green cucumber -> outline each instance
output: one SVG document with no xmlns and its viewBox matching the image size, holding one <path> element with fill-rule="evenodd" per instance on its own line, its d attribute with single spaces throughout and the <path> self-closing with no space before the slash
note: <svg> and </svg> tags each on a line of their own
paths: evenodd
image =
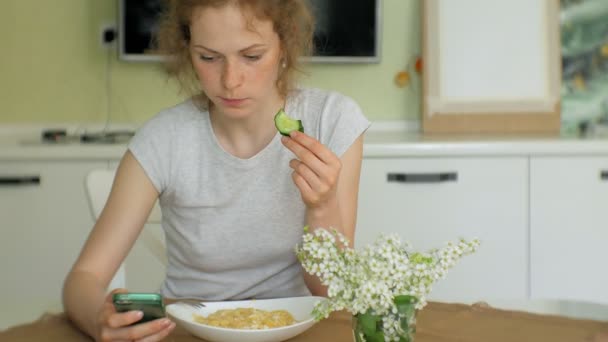
<svg viewBox="0 0 608 342">
<path fill-rule="evenodd" d="M 301 120 L 292 119 L 285 113 L 284 109 L 280 109 L 277 113 L 274 118 L 275 125 L 280 134 L 285 136 L 289 136 L 292 131 L 296 131 L 304 132 L 304 129 Z"/>
</svg>

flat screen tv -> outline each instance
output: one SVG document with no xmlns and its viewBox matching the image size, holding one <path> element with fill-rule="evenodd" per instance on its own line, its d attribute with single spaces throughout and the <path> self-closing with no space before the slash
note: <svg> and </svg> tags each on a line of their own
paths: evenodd
<svg viewBox="0 0 608 342">
<path fill-rule="evenodd" d="M 321 63 L 345 62 L 350 63 L 376 63 L 380 61 L 381 26 L 382 0 L 309 0 L 316 18 L 316 23 L 314 37 L 315 50 L 312 56 L 307 58 L 307 61 Z M 162 11 L 165 0 L 118 0 L 118 25 L 119 59 L 126 61 L 162 61 L 162 56 L 151 53 L 152 40 L 157 28 L 159 16 Z"/>
</svg>

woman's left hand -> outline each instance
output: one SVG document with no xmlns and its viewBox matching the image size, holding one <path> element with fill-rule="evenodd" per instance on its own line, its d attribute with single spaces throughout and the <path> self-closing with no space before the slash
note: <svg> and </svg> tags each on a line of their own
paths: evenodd
<svg viewBox="0 0 608 342">
<path fill-rule="evenodd" d="M 333 201 L 337 201 L 337 186 L 342 164 L 340 159 L 329 149 L 317 140 L 301 132 L 295 131 L 290 134 L 290 137 L 282 137 L 282 143 L 291 151 L 295 154 L 297 158 L 290 161 L 290 167 L 294 170 L 292 174 L 292 178 L 294 182 L 299 189 L 304 203 L 311 209 L 319 208 Z"/>
</svg>

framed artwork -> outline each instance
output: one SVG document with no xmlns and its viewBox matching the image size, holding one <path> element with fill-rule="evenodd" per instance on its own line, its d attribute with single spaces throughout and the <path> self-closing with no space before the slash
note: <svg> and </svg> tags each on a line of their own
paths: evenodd
<svg viewBox="0 0 608 342">
<path fill-rule="evenodd" d="M 520 0 L 498 1 L 476 0 L 426 0 L 422 2 L 423 20 L 423 31 L 422 46 L 424 64 L 422 106 L 422 129 L 424 133 L 558 133 L 560 129 L 560 114 L 561 58 L 560 47 L 559 0 Z"/>
</svg>

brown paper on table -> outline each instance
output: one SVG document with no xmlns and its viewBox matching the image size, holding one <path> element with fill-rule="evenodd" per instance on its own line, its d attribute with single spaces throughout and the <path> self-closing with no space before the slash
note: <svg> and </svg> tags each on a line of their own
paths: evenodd
<svg viewBox="0 0 608 342">
<path fill-rule="evenodd" d="M 593 342 L 597 334 L 601 332 L 608 333 L 608 316 L 606 321 L 582 320 L 561 317 L 495 309 L 481 305 L 450 304 L 431 302 L 418 314 L 416 338 L 416 342 L 501 342 L 505 341 L 576 342 Z M 38 320 L 27 324 L 16 326 L 0 332 L 0 342 L 14 342 L 57 341 L 92 341 L 74 327 L 64 314 L 45 314 Z M 346 312 L 335 312 L 327 319 L 320 322 L 304 333 L 288 341 L 291 342 L 314 342 L 318 341 L 353 342 L 351 316 Z M 203 342 L 179 327 L 164 341 L 175 342 Z"/>
</svg>

